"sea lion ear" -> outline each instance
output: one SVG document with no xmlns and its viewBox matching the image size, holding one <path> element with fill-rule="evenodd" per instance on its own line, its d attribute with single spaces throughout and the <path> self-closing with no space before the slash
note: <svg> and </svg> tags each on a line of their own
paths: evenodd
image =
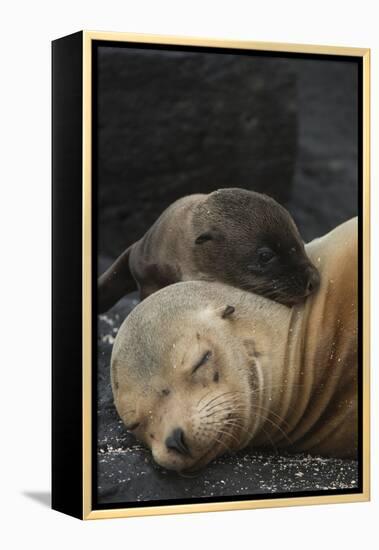
<svg viewBox="0 0 379 550">
<path fill-rule="evenodd" d="M 213 234 L 211 231 L 207 231 L 199 235 L 195 240 L 195 244 L 202 244 L 205 242 L 213 239 Z"/>
<path fill-rule="evenodd" d="M 224 319 L 226 319 L 233 315 L 235 311 L 235 307 L 231 306 L 232 305 L 227 305 L 227 306 L 222 308 L 221 317 Z"/>
</svg>

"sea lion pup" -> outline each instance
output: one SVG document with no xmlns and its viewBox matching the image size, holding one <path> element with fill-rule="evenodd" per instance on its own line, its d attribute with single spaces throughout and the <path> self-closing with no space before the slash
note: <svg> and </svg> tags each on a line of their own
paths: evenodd
<svg viewBox="0 0 379 550">
<path fill-rule="evenodd" d="M 320 268 L 321 280 L 320 290 L 303 304 L 291 309 L 257 295 L 218 283 L 186 282 L 172 285 L 152 295 L 135 308 L 122 324 L 115 341 L 111 361 L 111 379 L 116 409 L 127 427 L 150 448 L 156 462 L 166 468 L 179 471 L 196 471 L 224 452 L 243 448 L 247 445 L 339 457 L 356 457 L 358 424 L 357 415 L 357 222 L 355 218 L 307 246 L 308 253 Z"/>
<path fill-rule="evenodd" d="M 180 199 L 167 208 L 142 238 L 127 249 L 98 280 L 98 313 L 106 311 L 127 293 L 139 288 L 141 300 L 167 285 L 182 281 L 193 280 L 217 281 L 260 294 L 287 305 L 298 303 L 318 288 L 319 278 L 317 270 L 306 255 L 303 242 L 296 226 L 288 211 L 268 196 L 239 188 L 217 190 L 208 195 L 202 194 L 191 195 Z"/>
</svg>

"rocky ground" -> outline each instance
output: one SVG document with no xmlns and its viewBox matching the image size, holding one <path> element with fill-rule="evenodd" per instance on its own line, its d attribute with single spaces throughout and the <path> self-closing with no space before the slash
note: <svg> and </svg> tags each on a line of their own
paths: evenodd
<svg viewBox="0 0 379 550">
<path fill-rule="evenodd" d="M 153 461 L 149 450 L 140 445 L 133 436 L 126 431 L 114 408 L 109 375 L 110 356 L 113 342 L 121 322 L 137 303 L 137 297 L 131 295 L 122 301 L 108 313 L 99 317 L 98 350 L 98 445 L 97 459 L 98 475 L 98 500 L 100 504 L 178 499 L 220 497 L 269 493 L 279 493 L 344 489 L 355 489 L 358 484 L 358 463 L 351 460 L 329 459 L 301 454 L 293 455 L 245 450 L 233 455 L 226 455 L 218 458 L 196 477 L 183 477 L 158 467 Z"/>
</svg>

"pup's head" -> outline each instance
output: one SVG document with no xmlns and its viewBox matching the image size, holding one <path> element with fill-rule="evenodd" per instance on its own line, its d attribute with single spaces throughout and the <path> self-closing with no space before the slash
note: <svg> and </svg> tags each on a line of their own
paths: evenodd
<svg viewBox="0 0 379 550">
<path fill-rule="evenodd" d="M 288 211 L 268 196 L 238 188 L 231 188 L 214 191 L 199 206 L 194 215 L 194 222 L 196 234 L 194 246 L 195 260 L 199 270 L 211 278 L 264 296 L 289 306 L 302 301 L 309 295 L 318 289 L 320 281 L 318 271 L 306 255 L 303 242 L 296 226 Z"/>
<path fill-rule="evenodd" d="M 239 449 L 246 445 L 252 433 L 251 418 L 251 398 L 256 395 L 260 382 L 253 366 L 246 368 L 251 359 L 241 340 L 234 333 L 233 327 L 238 313 L 233 306 L 218 303 L 201 296 L 202 288 L 213 284 L 192 282 L 173 285 L 154 294 L 138 305 L 124 322 L 117 336 L 113 349 L 111 369 L 112 386 L 116 408 L 126 427 L 150 448 L 156 462 L 165 468 L 181 472 L 197 470 L 227 451 Z"/>
</svg>

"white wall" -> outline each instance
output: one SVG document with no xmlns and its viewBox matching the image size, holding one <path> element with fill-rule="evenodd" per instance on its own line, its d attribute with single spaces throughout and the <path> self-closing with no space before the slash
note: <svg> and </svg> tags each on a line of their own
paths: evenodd
<svg viewBox="0 0 379 550">
<path fill-rule="evenodd" d="M 378 33 L 373 1 L 314 1 L 232 0 L 226 1 L 112 0 L 14 1 L 2 5 L 0 84 L 1 171 L 0 232 L 2 261 L 1 280 L 1 324 L 2 344 L 0 385 L 2 482 L 0 495 L 2 538 L 9 536 L 5 548 L 27 547 L 56 548 L 84 545 L 94 548 L 109 548 L 114 544 L 176 548 L 203 548 L 207 544 L 221 548 L 245 544 L 250 548 L 338 548 L 351 549 L 361 546 L 372 549 L 378 530 L 378 445 L 376 436 L 378 416 L 378 340 L 375 336 L 378 332 L 378 257 L 376 244 L 379 230 L 378 203 Z M 296 508 L 91 522 L 85 524 L 51 511 L 34 500 L 25 496 L 24 492 L 45 492 L 49 490 L 50 468 L 50 89 L 50 40 L 83 28 L 92 29 L 273 41 L 360 46 L 372 48 L 372 122 L 372 169 L 373 247 L 373 358 L 372 365 L 373 409 L 373 503 Z"/>
</svg>

